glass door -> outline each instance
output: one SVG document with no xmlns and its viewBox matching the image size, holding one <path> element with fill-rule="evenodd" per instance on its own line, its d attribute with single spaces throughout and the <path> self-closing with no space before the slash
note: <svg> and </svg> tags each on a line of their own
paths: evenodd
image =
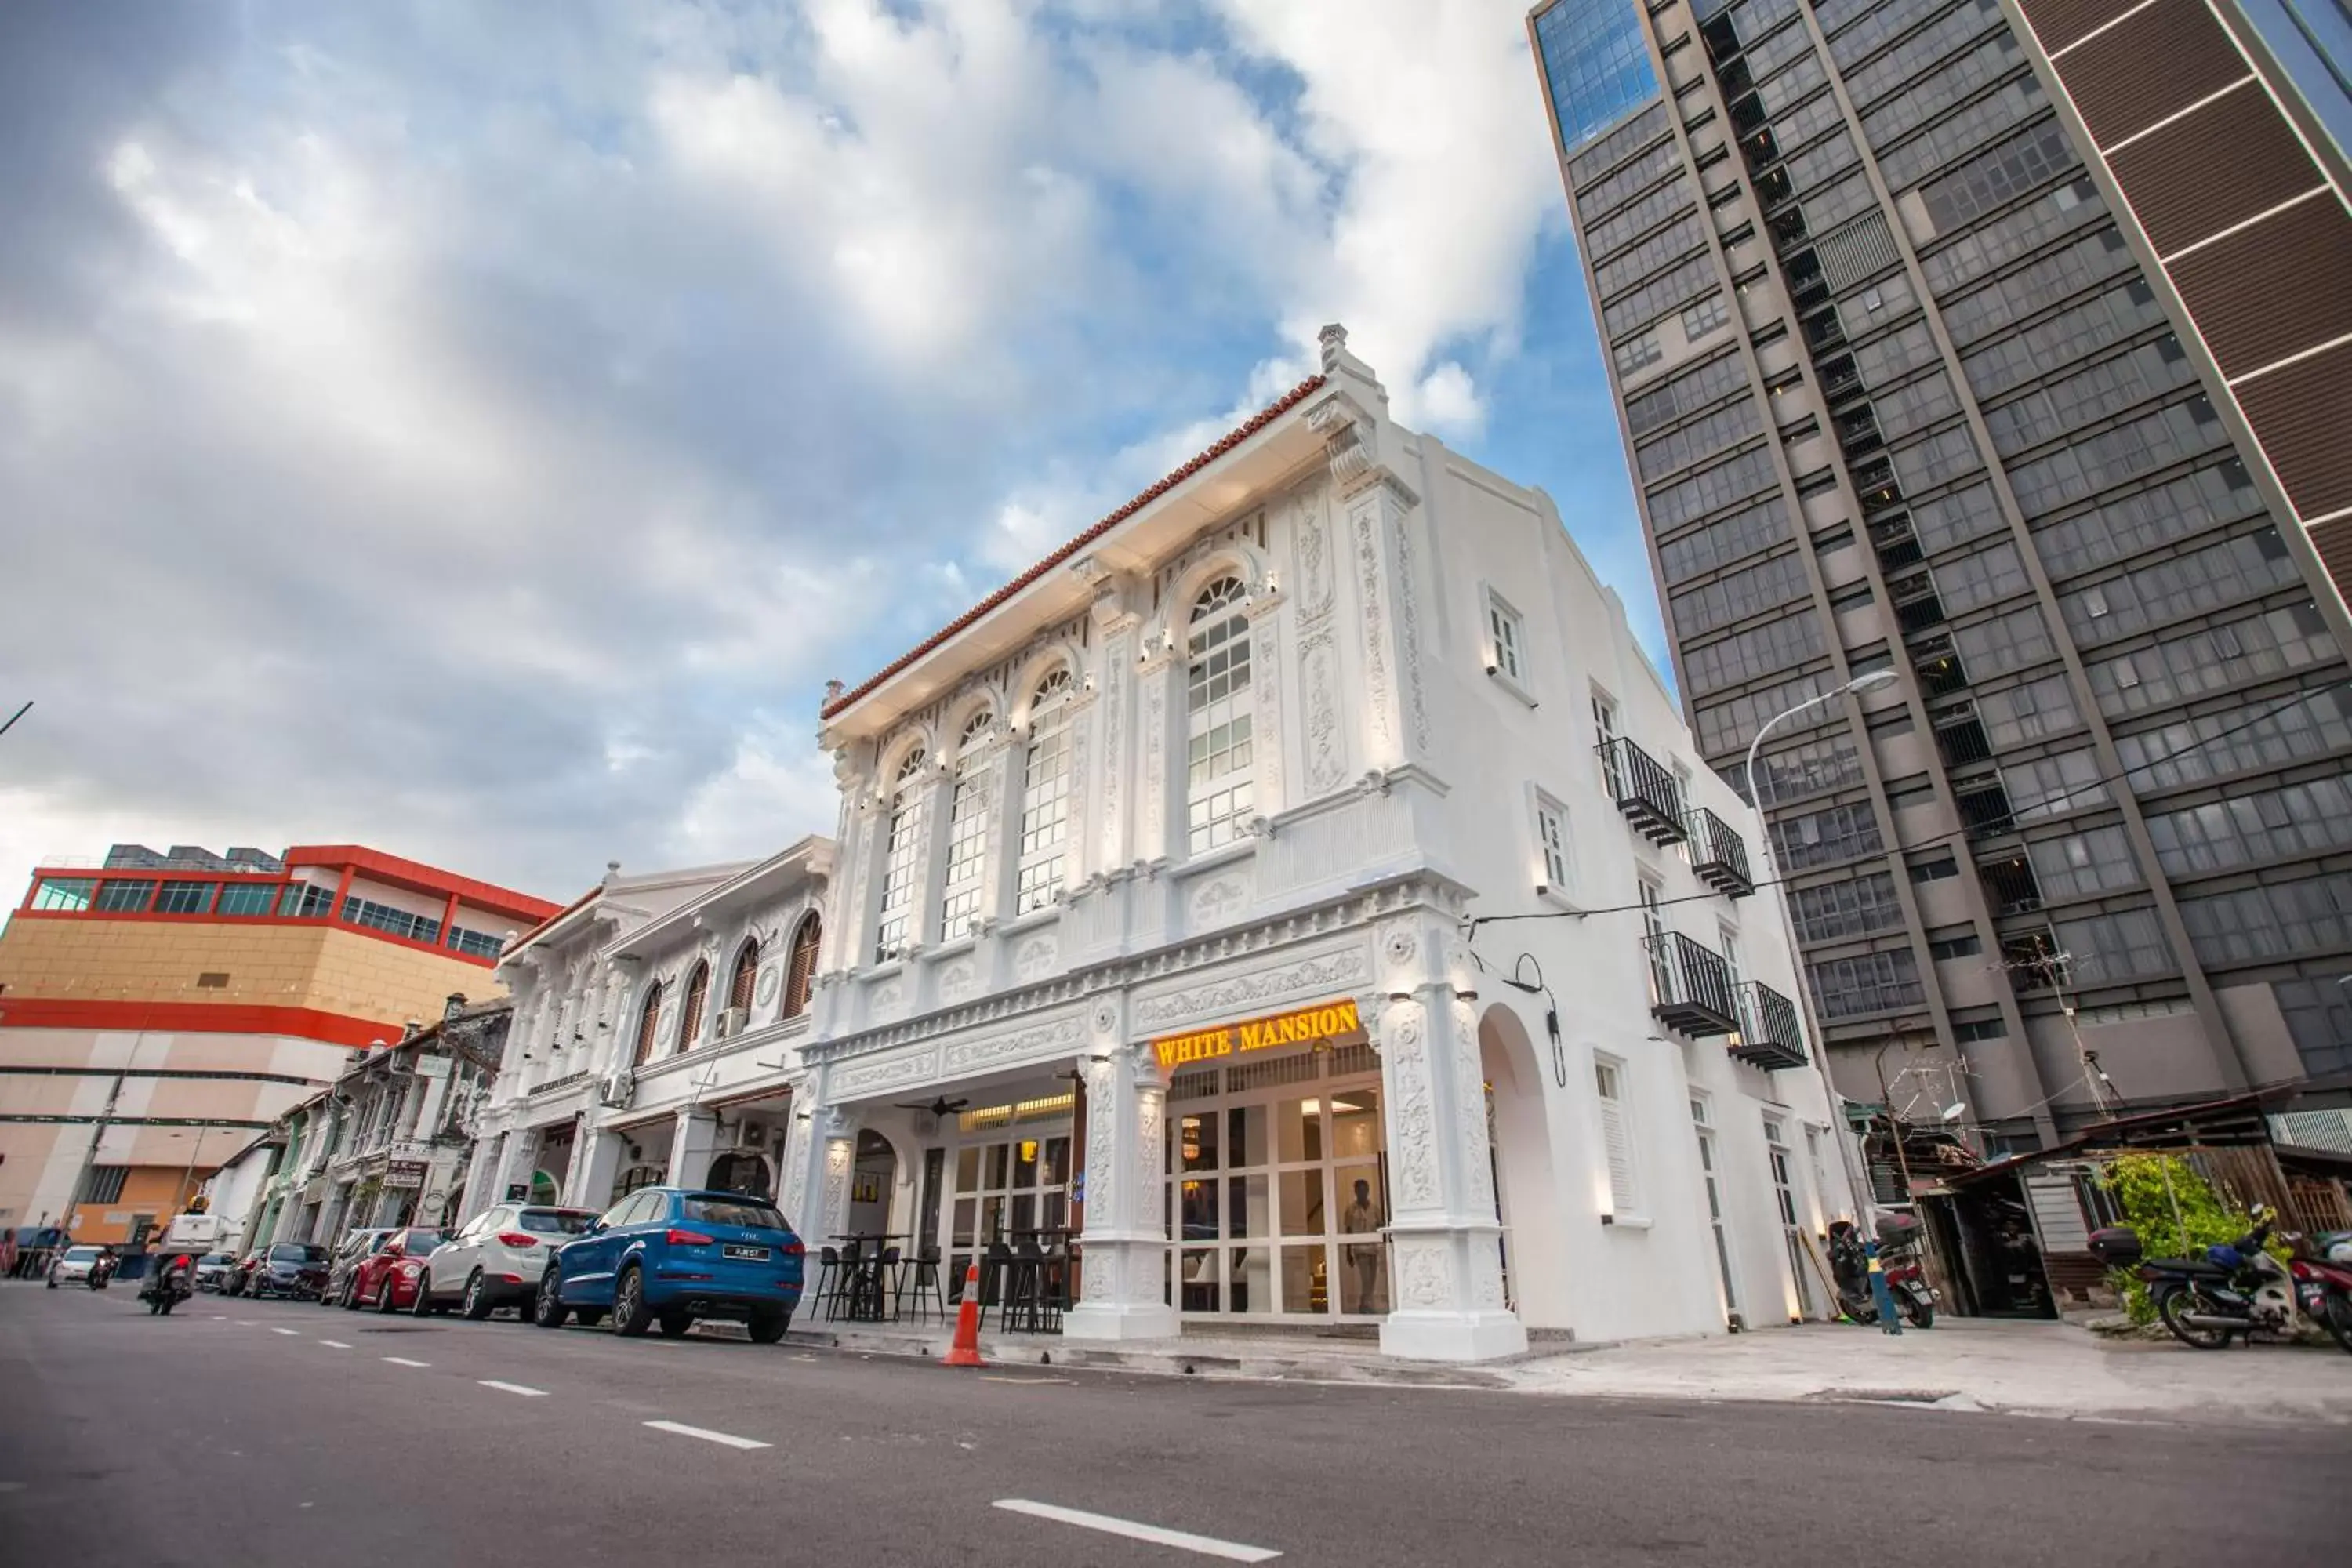
<svg viewBox="0 0 2352 1568">
<path fill-rule="evenodd" d="M 1066 1127 L 1059 1131 L 1044 1127 L 964 1143 L 953 1152 L 953 1192 L 946 1206 L 947 1232 L 940 1239 L 948 1258 L 950 1299 L 959 1300 L 967 1267 L 994 1244 L 1042 1239 L 1036 1233 L 1061 1230 L 1068 1226 L 1068 1185 L 1071 1175 L 1071 1137 Z"/>
</svg>

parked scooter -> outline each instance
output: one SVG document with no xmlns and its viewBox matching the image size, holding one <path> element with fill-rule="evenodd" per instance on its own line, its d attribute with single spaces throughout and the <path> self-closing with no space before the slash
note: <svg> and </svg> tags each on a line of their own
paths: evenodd
<svg viewBox="0 0 2352 1568">
<path fill-rule="evenodd" d="M 2313 1238 L 2299 1238 L 2289 1266 L 2301 1310 L 2329 1333 L 2343 1349 L 2352 1353 L 2352 1232 L 2336 1232 Z"/>
<path fill-rule="evenodd" d="M 2252 1210 L 2252 1229 L 2231 1243 L 2209 1247 L 2201 1257 L 2142 1260 L 2138 1237 L 2126 1226 L 2097 1231 L 2091 1238 L 2091 1250 L 2111 1268 L 2135 1268 L 2167 1329 L 2192 1349 L 2225 1349 L 2234 1336 L 2285 1335 L 2296 1309 L 2296 1289 L 2289 1268 L 2265 1250 L 2274 1230 L 2275 1215 L 2258 1205 Z"/>
<path fill-rule="evenodd" d="M 1920 1254 L 1920 1223 L 1914 1215 L 1886 1213 L 1877 1220 L 1880 1268 L 1899 1313 L 1910 1326 L 1925 1330 L 1933 1326 L 1937 1292 L 1927 1283 Z M 1880 1315 L 1870 1287 L 1868 1247 L 1857 1226 L 1841 1220 L 1832 1225 L 1829 1249 L 1831 1265 L 1844 1316 L 1860 1324 L 1878 1324 Z"/>
</svg>

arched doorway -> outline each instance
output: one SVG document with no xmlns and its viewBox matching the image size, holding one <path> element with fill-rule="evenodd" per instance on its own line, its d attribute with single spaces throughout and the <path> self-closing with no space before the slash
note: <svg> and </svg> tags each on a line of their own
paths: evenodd
<svg viewBox="0 0 2352 1568">
<path fill-rule="evenodd" d="M 1489 1005 L 1478 1022 L 1482 1073 L 1488 1090 L 1488 1117 L 1498 1216 L 1504 1226 L 1507 1293 L 1523 1321 L 1530 1327 L 1566 1327 L 1566 1260 L 1559 1247 L 1560 1215 L 1548 1111 L 1546 1069 L 1523 1021 L 1507 1002 Z"/>
<path fill-rule="evenodd" d="M 897 1169 L 897 1156 L 893 1145 L 885 1136 L 870 1128 L 859 1131 L 852 1173 L 847 1230 L 853 1234 L 877 1234 L 888 1231 Z"/>
<path fill-rule="evenodd" d="M 719 1153 L 712 1162 L 705 1185 L 709 1190 L 729 1192 L 766 1198 L 773 1196 L 773 1178 L 768 1162 L 759 1153 L 745 1149 Z"/>
<path fill-rule="evenodd" d="M 561 1184 L 559 1178 L 544 1168 L 534 1170 L 529 1184 L 529 1203 L 541 1205 L 552 1205 L 560 1203 Z"/>
</svg>

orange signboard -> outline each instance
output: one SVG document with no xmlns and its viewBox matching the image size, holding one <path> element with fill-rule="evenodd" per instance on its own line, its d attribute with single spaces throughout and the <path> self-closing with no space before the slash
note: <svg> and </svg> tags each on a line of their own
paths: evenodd
<svg viewBox="0 0 2352 1568">
<path fill-rule="evenodd" d="M 1361 1027 L 1357 1003 L 1349 998 L 1231 1025 L 1155 1039 L 1150 1043 L 1162 1070 L 1201 1060 L 1289 1045 L 1312 1043 L 1353 1033 Z"/>
</svg>

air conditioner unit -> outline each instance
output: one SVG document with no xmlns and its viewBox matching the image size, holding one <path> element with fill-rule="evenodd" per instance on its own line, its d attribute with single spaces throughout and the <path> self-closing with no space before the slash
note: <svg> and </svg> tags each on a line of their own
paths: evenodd
<svg viewBox="0 0 2352 1568">
<path fill-rule="evenodd" d="M 635 1084 L 633 1072 L 625 1068 L 609 1072 L 600 1083 L 600 1101 L 606 1108 L 618 1109 L 626 1107 L 633 1096 Z"/>
<path fill-rule="evenodd" d="M 766 1129 L 762 1123 L 746 1123 L 739 1129 L 739 1146 L 756 1150 L 763 1147 L 766 1140 Z"/>
<path fill-rule="evenodd" d="M 748 1021 L 748 1008 L 731 1007 L 720 1011 L 716 1023 L 716 1037 L 719 1039 L 727 1039 L 742 1032 Z"/>
</svg>

